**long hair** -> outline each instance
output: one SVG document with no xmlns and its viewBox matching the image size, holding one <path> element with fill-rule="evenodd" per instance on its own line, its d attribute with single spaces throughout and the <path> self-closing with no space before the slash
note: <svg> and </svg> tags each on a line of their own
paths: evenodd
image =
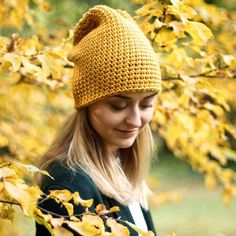
<svg viewBox="0 0 236 236">
<path fill-rule="evenodd" d="M 82 109 L 74 112 L 65 123 L 63 127 L 58 134 L 56 138 L 41 159 L 38 166 L 42 169 L 47 169 L 52 162 L 57 159 L 63 161 L 71 170 L 76 171 L 77 166 L 78 167 L 82 168 L 93 180 L 95 184 L 102 193 L 107 196 L 115 199 L 119 202 L 126 205 L 133 201 L 137 201 L 145 208 L 147 208 L 147 195 L 149 190 L 144 179 L 148 172 L 154 149 L 154 144 L 149 124 L 144 127 L 138 135 L 134 143 L 131 147 L 121 150 L 119 158 L 111 157 L 105 148 L 103 141 L 90 124 L 88 117 L 87 108 Z M 38 180 L 40 186 L 42 183 L 43 179 L 42 174 Z"/>
</svg>

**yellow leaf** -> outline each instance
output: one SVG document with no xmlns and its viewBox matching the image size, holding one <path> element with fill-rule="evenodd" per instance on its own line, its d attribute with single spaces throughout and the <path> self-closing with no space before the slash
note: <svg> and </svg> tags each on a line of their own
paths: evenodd
<svg viewBox="0 0 236 236">
<path fill-rule="evenodd" d="M 9 141 L 6 137 L 2 136 L 0 136 L 0 147 L 7 146 L 9 145 Z"/>
<path fill-rule="evenodd" d="M 216 114 L 214 115 L 221 116 L 224 114 L 224 111 L 222 107 L 218 105 L 213 104 L 209 102 L 206 102 L 203 106 L 210 111 L 214 112 Z"/>
<path fill-rule="evenodd" d="M 87 208 L 91 207 L 93 203 L 93 199 L 91 199 L 85 200 L 81 198 L 78 192 L 74 192 L 72 196 L 73 198 L 73 200 L 76 205 L 80 204 L 84 207 L 88 207 Z"/>
<path fill-rule="evenodd" d="M 105 227 L 104 228 L 104 223 L 102 219 L 99 216 L 95 215 L 91 215 L 87 214 L 89 215 L 83 215 L 82 220 L 82 222 L 88 222 L 94 226 L 102 231 L 103 231 Z"/>
<path fill-rule="evenodd" d="M 49 222 L 51 221 L 52 217 L 52 215 L 48 214 L 43 214 L 39 209 L 35 209 L 35 213 L 34 218 L 38 224 L 44 225 L 51 234 L 53 235 L 53 230 L 51 224 Z"/>
<path fill-rule="evenodd" d="M 21 65 L 21 57 L 18 55 L 14 53 L 6 53 L 2 58 L 2 68 L 5 69 L 9 69 L 10 66 L 12 66 L 12 71 L 14 72 L 18 71 Z"/>
<path fill-rule="evenodd" d="M 228 160 L 231 160 L 236 161 L 236 151 L 232 150 L 228 148 L 224 148 L 223 151 L 224 151 L 224 155 L 226 156 Z"/>
<path fill-rule="evenodd" d="M 7 167 L 4 167 L 0 168 L 0 179 L 6 178 L 7 177 L 16 175 L 16 174 L 15 170 L 11 169 Z"/>
<path fill-rule="evenodd" d="M 48 61 L 45 55 L 40 55 L 42 54 L 38 55 L 37 56 L 38 60 L 41 62 L 42 66 L 42 74 L 43 78 L 48 78 L 46 77 L 50 76 L 50 69 Z"/>
<path fill-rule="evenodd" d="M 74 210 L 73 204 L 67 202 L 63 202 L 63 204 L 65 207 L 70 217 L 72 214 L 73 216 Z"/>
<path fill-rule="evenodd" d="M 212 190 L 213 189 L 216 187 L 216 181 L 215 177 L 211 174 L 207 174 L 205 177 L 205 183 L 208 189 Z"/>
<path fill-rule="evenodd" d="M 167 5 L 167 14 L 173 15 L 177 16 L 178 19 L 179 17 L 182 22 L 186 22 L 189 19 L 191 19 L 197 14 L 195 10 L 191 7 L 184 4 L 183 3 L 182 1 L 177 0 L 173 0 L 172 3 L 174 5 Z"/>
<path fill-rule="evenodd" d="M 18 50 L 22 51 L 25 54 L 23 55 L 29 56 L 37 54 L 38 49 L 41 47 L 37 36 L 35 35 L 33 35 L 32 38 L 25 38 L 21 39 L 18 45 L 16 46 L 18 46 Z"/>
<path fill-rule="evenodd" d="M 143 232 L 145 231 L 143 231 L 135 225 L 127 221 L 124 222 L 132 228 L 132 229 L 138 233 L 140 234 L 138 235 L 145 236 L 155 236 L 153 232 L 151 231 Z"/>
<path fill-rule="evenodd" d="M 96 213 L 100 214 L 107 211 L 106 206 L 103 204 L 98 204 L 96 207 L 95 212 L 96 210 Z"/>
<path fill-rule="evenodd" d="M 41 170 L 37 167 L 33 165 L 29 165 L 14 161 L 14 165 L 15 164 L 19 166 L 22 166 L 23 167 L 27 170 L 34 173 L 38 173 L 38 172 L 42 174 L 46 175 L 51 178 L 54 179 L 47 171 L 43 170 Z"/>
<path fill-rule="evenodd" d="M 151 231 L 147 231 L 149 232 L 143 232 L 142 231 L 141 236 L 155 236 L 153 232 Z"/>
<path fill-rule="evenodd" d="M 181 201 L 181 196 L 178 192 L 172 191 L 164 191 L 166 192 L 161 192 L 157 194 L 155 194 L 150 197 L 149 198 L 151 204 L 155 206 L 157 206 L 157 207 L 170 202 L 171 203 L 177 203 Z"/>
<path fill-rule="evenodd" d="M 21 60 L 24 67 L 26 73 L 35 74 L 39 74 L 41 72 L 41 68 L 31 63 L 29 59 L 23 56 L 21 56 Z"/>
<path fill-rule="evenodd" d="M 210 147 L 209 151 L 213 157 L 217 159 L 218 160 L 220 164 L 225 165 L 227 161 L 225 154 L 224 156 L 224 152 L 223 148 L 221 151 L 221 148 L 216 146 L 211 146 L 213 147 Z"/>
<path fill-rule="evenodd" d="M 120 208 L 117 206 L 115 206 L 109 209 L 109 211 L 110 213 L 120 211 Z"/>
<path fill-rule="evenodd" d="M 134 224 L 130 223 L 129 221 L 125 221 L 126 224 L 128 225 L 134 230 L 138 233 L 141 234 L 144 232 Z"/>
<path fill-rule="evenodd" d="M 73 236 L 74 234 L 70 231 L 61 226 L 56 226 L 53 228 L 53 232 L 54 234 L 52 235 L 59 236 Z"/>
<path fill-rule="evenodd" d="M 15 212 L 14 208 L 10 205 L 8 204 L 4 204 L 0 203 L 0 218 L 5 219 L 11 220 L 12 223 L 14 218 Z"/>
<path fill-rule="evenodd" d="M 49 222 L 51 223 L 53 227 L 62 226 L 62 225 L 64 222 L 64 218 L 62 217 L 60 218 L 51 218 Z"/>
<path fill-rule="evenodd" d="M 73 215 L 71 215 L 70 218 L 70 220 L 76 222 L 80 221 L 81 220 Z"/>
<path fill-rule="evenodd" d="M 73 195 L 70 191 L 65 189 L 66 190 L 51 190 L 49 195 L 47 196 L 50 198 L 51 198 L 55 199 L 57 203 L 63 202 L 67 202 L 71 200 L 73 196 Z"/>
<path fill-rule="evenodd" d="M 206 43 L 209 39 L 213 37 L 213 35 L 210 29 L 205 25 L 203 23 L 191 21 L 186 21 L 185 26 L 186 26 L 186 30 L 191 36 L 196 44 L 201 45 Z"/>
<path fill-rule="evenodd" d="M 39 5 L 42 9 L 46 11 L 50 11 L 51 7 L 49 3 L 43 0 L 34 0 L 35 3 Z"/>
<path fill-rule="evenodd" d="M 231 203 L 233 194 L 233 188 L 232 186 L 228 186 L 228 187 L 224 189 L 223 193 L 223 197 L 224 203 L 225 205 L 229 205 Z"/>
<path fill-rule="evenodd" d="M 156 43 L 160 46 L 167 46 L 173 44 L 177 41 L 177 38 L 173 30 L 164 28 L 160 29 L 156 35 L 155 40 Z"/>
<path fill-rule="evenodd" d="M 115 206 L 111 208 L 108 210 L 104 204 L 98 204 L 96 207 L 96 213 L 100 214 L 98 215 L 103 215 L 114 212 L 120 211 L 120 208 L 117 206 Z"/>
<path fill-rule="evenodd" d="M 181 4 L 179 10 L 180 8 L 180 11 L 182 16 L 184 15 L 184 18 L 187 19 L 191 19 L 198 14 L 197 13 L 192 7 L 191 7 L 187 5 L 183 4 Z M 180 19 L 184 20 L 182 18 Z"/>
<path fill-rule="evenodd" d="M 186 35 L 184 33 L 185 29 L 185 25 L 182 23 L 177 21 L 173 21 L 168 24 L 173 28 L 175 35 L 179 38 L 186 38 Z"/>
<path fill-rule="evenodd" d="M 68 221 L 64 222 L 69 225 L 68 226 L 77 232 L 82 235 L 86 235 L 93 236 L 103 235 L 104 230 L 105 228 L 102 219 L 98 216 L 88 215 L 84 215 L 81 222 L 76 222 Z"/>
<path fill-rule="evenodd" d="M 13 180 L 6 181 L 4 182 L 4 186 L 6 190 L 10 196 L 12 198 L 20 203 L 23 211 L 25 215 L 30 216 L 32 216 L 35 208 L 36 208 L 36 205 L 37 201 L 42 193 L 38 187 L 29 187 L 25 184 L 20 182 L 16 182 L 13 178 Z"/>
<path fill-rule="evenodd" d="M 232 62 L 235 62 L 236 58 L 232 55 L 222 55 L 222 59 L 225 64 L 229 66 L 230 66 L 234 63 Z"/>
<path fill-rule="evenodd" d="M 178 7 L 182 2 L 179 0 L 170 0 L 171 3 L 176 7 Z"/>
<path fill-rule="evenodd" d="M 168 234 L 168 236 L 176 236 L 176 233 L 174 232 L 170 233 L 172 234 Z"/>
<path fill-rule="evenodd" d="M 106 222 L 107 226 L 111 228 L 111 232 L 118 236 L 119 235 L 125 236 L 129 236 L 130 234 L 129 230 L 128 229 L 128 228 L 117 222 L 116 221 L 116 220 L 109 218 Z"/>
</svg>

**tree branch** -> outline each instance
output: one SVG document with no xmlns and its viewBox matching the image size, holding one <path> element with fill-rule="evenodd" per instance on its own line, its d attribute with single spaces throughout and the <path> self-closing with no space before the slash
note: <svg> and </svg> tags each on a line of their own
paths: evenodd
<svg viewBox="0 0 236 236">
<path fill-rule="evenodd" d="M 0 199 L 0 202 L 3 203 L 12 205 L 16 205 L 21 206 L 20 203 L 14 202 L 9 201 Z"/>
</svg>

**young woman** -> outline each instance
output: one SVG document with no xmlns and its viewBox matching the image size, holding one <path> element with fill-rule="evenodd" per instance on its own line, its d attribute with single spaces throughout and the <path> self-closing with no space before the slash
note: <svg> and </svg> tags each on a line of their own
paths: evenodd
<svg viewBox="0 0 236 236">
<path fill-rule="evenodd" d="M 145 231 L 151 230 L 155 232 L 147 201 L 147 196 L 149 189 L 145 181 L 153 151 L 153 142 L 149 124 L 152 117 L 155 98 L 160 89 L 161 80 L 159 66 L 154 52 L 148 40 L 132 19 L 126 12 L 112 9 L 106 6 L 99 5 L 92 8 L 83 16 L 75 28 L 73 47 L 67 58 L 74 63 L 73 92 L 76 110 L 66 122 L 57 137 L 42 158 L 40 162 L 40 168 L 47 170 L 54 179 L 42 177 L 39 182 L 42 190 L 48 194 L 50 190 L 67 189 L 73 192 L 78 191 L 83 199 L 94 199 L 91 210 L 95 209 L 96 205 L 103 203 L 108 209 L 114 206 L 120 206 L 120 211 L 109 215 L 114 218 L 120 218 L 135 224 Z M 62 215 L 66 215 L 66 210 L 51 200 L 41 202 L 40 206 L 46 210 Z M 37 224 L 37 235 L 45 235 L 49 234 L 45 227 Z M 75 214 L 84 212 L 83 208 L 75 205 Z M 130 230 L 131 235 L 138 235 L 131 228 Z"/>
</svg>

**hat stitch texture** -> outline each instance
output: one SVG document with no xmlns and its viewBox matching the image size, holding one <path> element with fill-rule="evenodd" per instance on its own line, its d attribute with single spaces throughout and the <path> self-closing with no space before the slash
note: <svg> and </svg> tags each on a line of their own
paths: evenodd
<svg viewBox="0 0 236 236">
<path fill-rule="evenodd" d="M 128 13 L 120 10 L 115 10 L 109 7 L 102 5 L 97 5 L 86 12 L 76 26 L 74 32 L 73 48 L 68 55 L 68 59 L 74 63 L 73 86 L 73 92 L 75 103 L 75 108 L 79 109 L 97 101 L 105 97 L 124 92 L 143 92 L 154 91 L 159 92 L 161 88 L 161 78 L 159 64 L 156 55 L 147 38 Z"/>
</svg>

